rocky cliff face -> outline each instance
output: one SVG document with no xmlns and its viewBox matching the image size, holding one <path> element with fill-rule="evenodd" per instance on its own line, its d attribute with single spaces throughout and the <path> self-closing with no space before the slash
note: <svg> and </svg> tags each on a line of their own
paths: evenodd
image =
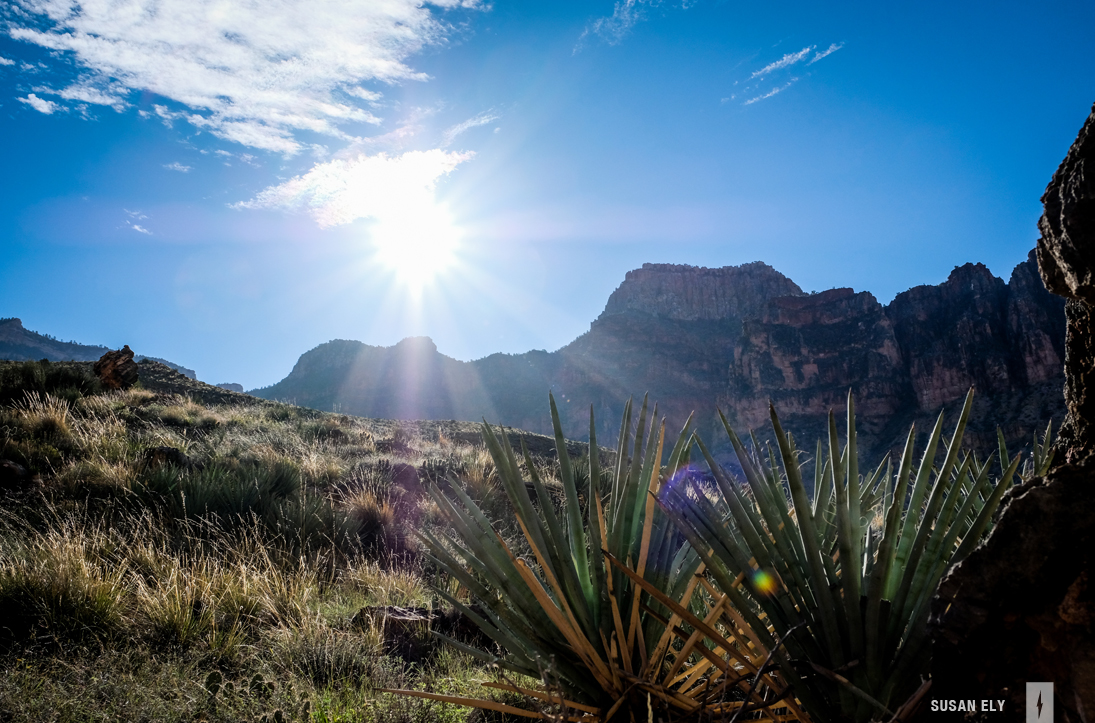
<svg viewBox="0 0 1095 723">
<path fill-rule="evenodd" d="M 746 320 L 730 366 L 725 404 L 741 427 L 761 427 L 767 422 L 769 399 L 791 427 L 812 437 L 822 432 L 829 408 L 841 413 L 848 389 L 854 392 L 865 445 L 886 447 L 913 421 L 927 422 L 942 409 L 962 399 L 972 385 L 978 392 L 978 418 L 973 420 L 971 442 L 991 449 L 997 424 L 1003 425 L 1009 442 L 1024 444 L 1035 425 L 1061 416 L 1063 302 L 1045 291 L 1033 255 L 1015 269 L 1007 285 L 979 263 L 957 267 L 943 284 L 917 287 L 901 293 L 885 308 L 869 294 L 839 288 L 811 296 L 776 297 L 768 302 L 761 318 Z"/>
<path fill-rule="evenodd" d="M 305 354 L 287 379 L 257 394 L 312 406 L 377 417 L 489 420 L 542 433 L 551 432 L 545 392 L 554 390 L 568 436 L 585 437 L 591 404 L 605 440 L 614 436 L 624 400 L 648 392 L 674 432 L 693 411 L 697 430 L 715 445 L 725 439 L 714 405 L 719 405 L 740 430 L 767 428 L 769 399 L 787 424 L 804 441 L 824 432 L 828 410 L 842 412 L 849 388 L 856 394 L 861 447 L 887 449 L 915 420 L 931 421 L 941 408 L 961 400 L 972 385 L 980 391 L 970 438 L 987 449 L 995 448 L 995 425 L 1004 422 L 1009 442 L 1026 444 L 1035 427 L 1062 416 L 1060 364 L 1064 323 L 1062 301 L 1044 290 L 1033 256 L 1016 268 L 1008 285 L 977 263 L 958 267 L 942 285 L 912 288 L 884 307 L 869 293 L 840 288 L 807 296 L 789 279 L 763 263 L 717 269 L 651 263 L 629 273 L 587 333 L 556 352 L 492 356 L 466 364 L 441 356 L 429 340 L 407 340 L 389 350 L 346 341 L 331 342 Z"/>
<path fill-rule="evenodd" d="M 801 435 L 818 436 L 824 431 L 827 410 L 844 408 L 849 387 L 856 393 L 858 412 L 867 434 L 876 419 L 889 419 L 909 405 L 910 392 L 904 361 L 885 310 L 870 293 L 844 288 L 807 296 L 778 297 L 769 301 L 762 318 L 744 321 L 743 331 L 734 349 L 724 406 L 739 427 L 759 429 L 768 423 L 768 401 L 773 402 L 783 421 Z"/>
<path fill-rule="evenodd" d="M 887 309 L 887 314 L 892 321 L 897 342 L 906 353 L 909 378 L 920 410 L 938 409 L 948 402 L 963 396 L 972 385 L 982 394 L 996 394 L 1011 390 L 1016 383 L 1007 331 L 1007 308 L 1008 286 L 981 264 L 967 264 L 955 269 L 944 283 L 937 286 L 919 286 L 897 295 Z"/>
<path fill-rule="evenodd" d="M 709 268 L 667 264 L 644 264 L 641 269 L 627 272 L 625 280 L 610 297 L 601 318 L 632 311 L 666 319 L 686 321 L 739 319 L 756 316 L 762 312 L 768 300 L 777 296 L 799 295 L 803 292 L 794 282 L 763 262 L 754 262 L 735 267 Z"/>
</svg>

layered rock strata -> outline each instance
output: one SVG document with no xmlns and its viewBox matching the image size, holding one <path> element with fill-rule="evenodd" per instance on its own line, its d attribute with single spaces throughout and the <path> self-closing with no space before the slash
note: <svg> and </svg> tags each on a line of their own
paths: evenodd
<svg viewBox="0 0 1095 723">
<path fill-rule="evenodd" d="M 567 434 L 584 439 L 592 404 L 604 439 L 614 438 L 625 399 L 648 391 L 674 433 L 694 411 L 696 428 L 715 445 L 725 441 L 715 406 L 721 407 L 739 430 L 767 428 L 769 399 L 799 438 L 808 440 L 824 431 L 828 409 L 842 414 L 849 388 L 856 394 L 862 443 L 868 452 L 892 447 L 913 421 L 923 420 L 927 429 L 940 409 L 961 400 L 971 385 L 979 390 L 970 440 L 987 450 L 996 448 L 995 426 L 1003 421 L 1009 443 L 1027 444 L 1034 429 L 1064 415 L 1061 398 L 1064 318 L 1062 300 L 1044 290 L 1033 257 L 1017 266 L 1007 285 L 978 263 L 957 267 L 944 284 L 912 288 L 884 307 L 871 294 L 842 288 L 806 296 L 794 282 L 762 262 L 718 269 L 651 263 L 629 273 L 587 333 L 554 353 L 498 354 L 467 363 L 442 356 L 428 339 L 408 340 L 387 349 L 346 341 L 331 342 L 305 354 L 285 381 L 253 393 L 315 407 L 377 417 L 487 420 L 545 433 L 551 432 L 545 392 L 554 391 Z"/>
</svg>

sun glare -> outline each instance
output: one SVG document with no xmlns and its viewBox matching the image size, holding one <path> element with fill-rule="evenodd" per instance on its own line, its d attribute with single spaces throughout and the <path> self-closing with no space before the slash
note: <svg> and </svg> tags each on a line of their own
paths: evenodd
<svg viewBox="0 0 1095 723">
<path fill-rule="evenodd" d="M 434 280 L 454 264 L 460 237 L 459 229 L 455 226 L 447 209 L 436 204 L 416 204 L 416 208 L 403 208 L 384 214 L 373 227 L 372 238 L 377 261 L 392 271 L 404 284 L 419 290 Z"/>
</svg>

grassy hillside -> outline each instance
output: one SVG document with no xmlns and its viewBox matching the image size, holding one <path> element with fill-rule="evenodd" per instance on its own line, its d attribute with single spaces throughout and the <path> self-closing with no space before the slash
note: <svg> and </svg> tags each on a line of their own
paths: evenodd
<svg viewBox="0 0 1095 723">
<path fill-rule="evenodd" d="M 468 657 L 439 645 L 426 631 L 431 627 L 482 645 L 460 618 L 441 609 L 435 586 L 465 598 L 466 594 L 421 556 L 410 529 L 434 526 L 440 516 L 421 488 L 429 481 L 461 485 L 515 536 L 513 518 L 475 424 L 366 420 L 265 401 L 194 382 L 156 363 L 141 364 L 141 383 L 127 391 L 103 393 L 86 364 L 0 363 L 0 702 L 0 721 L 140 720 L 195 721 L 282 720 L 349 721 L 465 720 L 468 709 L 377 693 L 382 686 L 481 695 L 478 682 L 491 676 Z M 549 439 L 525 434 L 526 443 L 536 452 L 551 450 Z M 537 456 L 542 476 L 554 480 L 556 464 L 546 456 Z"/>
</svg>

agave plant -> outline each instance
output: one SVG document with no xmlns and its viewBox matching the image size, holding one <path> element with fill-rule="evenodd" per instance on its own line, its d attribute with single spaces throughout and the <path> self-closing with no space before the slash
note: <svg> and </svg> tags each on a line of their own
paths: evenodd
<svg viewBox="0 0 1095 723">
<path fill-rule="evenodd" d="M 949 443 L 942 443 L 943 415 L 938 418 L 918 465 L 914 463 L 915 429 L 910 430 L 896 471 L 890 459 L 862 475 L 856 440 L 854 401 L 849 393 L 845 445 L 840 445 L 835 417 L 830 412 L 828 444 L 818 443 L 811 496 L 803 480 L 803 465 L 791 435 L 784 432 L 774 408 L 769 410 L 779 451 L 748 450 L 719 412 L 742 469 L 745 484 L 740 484 L 718 465 L 700 440 L 699 446 L 717 482 L 719 497 L 711 499 L 692 484 L 666 487 L 658 499 L 698 552 L 711 576 L 767 647 L 779 636 L 787 638 L 777 659 L 784 676 L 814 720 L 864 721 L 882 717 L 900 720 L 930 685 L 921 679 L 927 672 L 929 649 L 926 631 L 930 600 L 943 574 L 972 550 L 983 537 L 1002 496 L 1011 483 L 1019 463 L 1000 445 L 1002 475 L 997 482 L 990 478 L 990 463 L 959 451 L 974 393 L 970 390 Z M 803 633 L 786 637 L 786 632 L 805 622 Z"/>
<path fill-rule="evenodd" d="M 497 532 L 473 500 L 454 482 L 450 496 L 434 486 L 430 491 L 449 527 L 448 533 L 419 533 L 435 562 L 463 585 L 480 604 L 474 608 L 442 590 L 440 594 L 480 626 L 505 652 L 500 658 L 449 640 L 464 652 L 536 679 L 550 670 L 553 687 L 547 691 L 508 682 L 486 684 L 564 707 L 563 718 L 593 723 L 653 716 L 674 719 L 757 709 L 771 717 L 775 703 L 785 711 L 778 719 L 806 718 L 777 672 L 765 670 L 771 651 L 728 604 L 727 597 L 702 578 L 700 557 L 661 511 L 654 498 L 669 478 L 686 473 L 692 437 L 688 420 L 662 468 L 665 437 L 664 421 L 655 437 L 656 406 L 647 425 L 647 400 L 639 411 L 635 436 L 631 437 L 632 405 L 626 404 L 607 499 L 602 501 L 600 462 L 592 410 L 590 416 L 589 474 L 575 475 L 575 462 L 568 457 L 554 398 L 550 400 L 563 493 L 560 512 L 522 443 L 525 475 L 507 438 L 484 424 L 483 435 L 530 552 L 524 558 Z M 539 715 L 497 702 L 414 691 L 390 691 L 534 717 Z"/>
</svg>

